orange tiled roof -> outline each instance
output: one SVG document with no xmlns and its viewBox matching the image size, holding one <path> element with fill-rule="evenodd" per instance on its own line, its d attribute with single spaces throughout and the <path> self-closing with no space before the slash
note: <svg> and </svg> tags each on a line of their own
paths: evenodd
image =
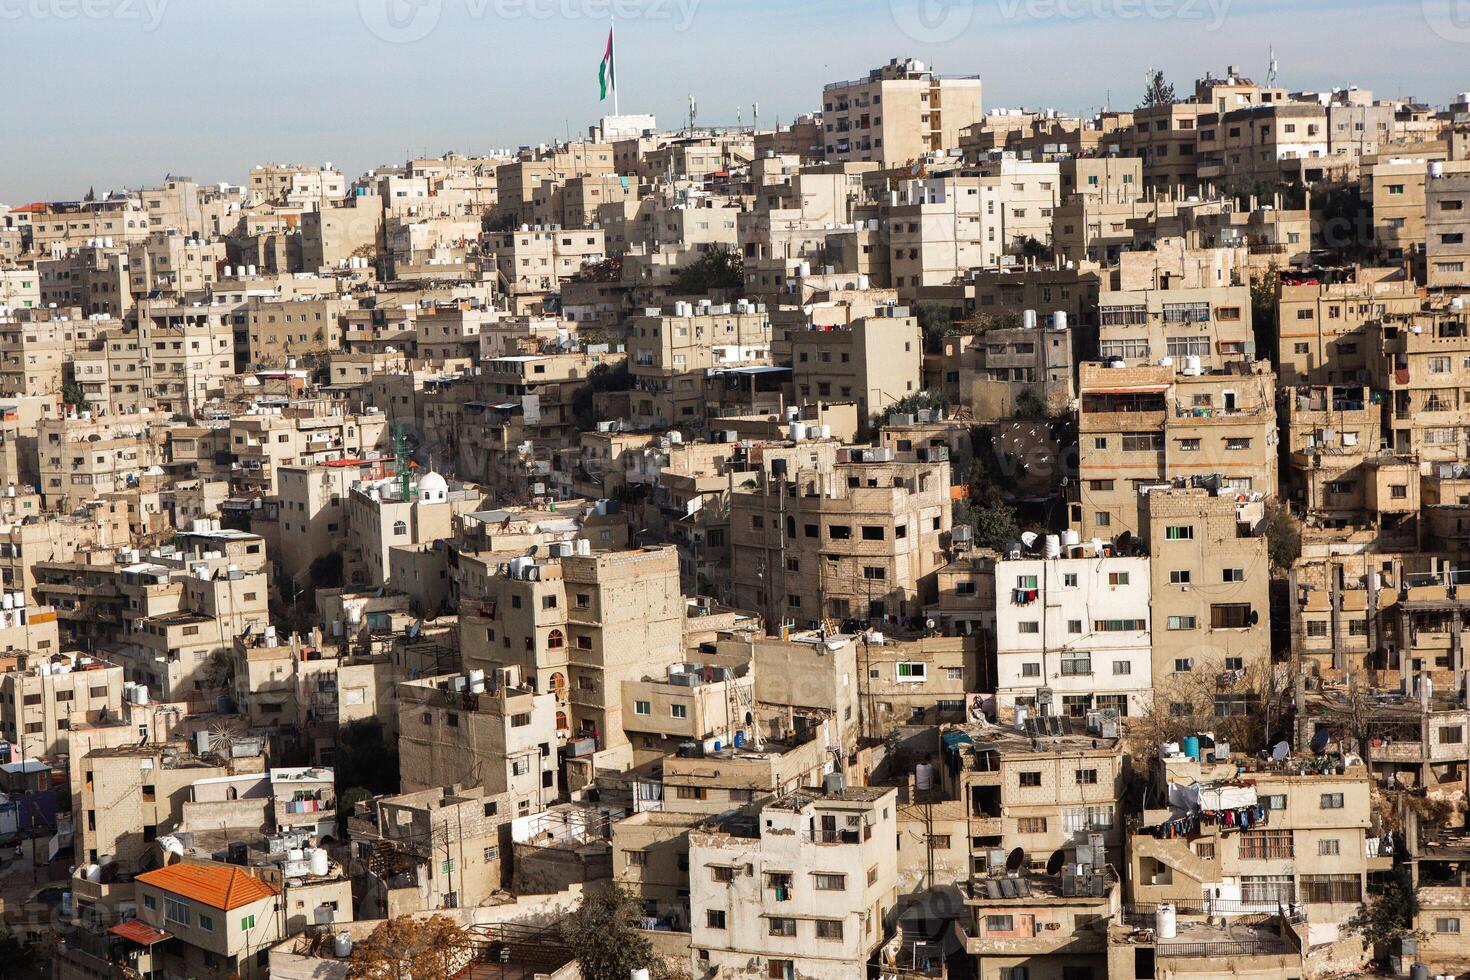
<svg viewBox="0 0 1470 980">
<path fill-rule="evenodd" d="M 229 911 L 277 894 L 274 887 L 234 865 L 197 863 L 178 863 L 137 876 L 136 880 L 220 910 Z"/>
<path fill-rule="evenodd" d="M 166 939 L 171 938 L 170 934 L 153 928 L 138 920 L 128 920 L 110 927 L 109 932 L 143 946 L 151 946 Z"/>
</svg>

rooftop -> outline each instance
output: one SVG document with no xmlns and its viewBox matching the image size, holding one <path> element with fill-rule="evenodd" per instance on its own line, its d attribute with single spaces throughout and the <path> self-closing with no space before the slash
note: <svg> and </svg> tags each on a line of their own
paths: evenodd
<svg viewBox="0 0 1470 980">
<path fill-rule="evenodd" d="M 277 889 L 237 866 L 213 863 L 179 863 L 139 875 L 135 880 L 224 911 L 229 911 L 278 894 Z"/>
</svg>

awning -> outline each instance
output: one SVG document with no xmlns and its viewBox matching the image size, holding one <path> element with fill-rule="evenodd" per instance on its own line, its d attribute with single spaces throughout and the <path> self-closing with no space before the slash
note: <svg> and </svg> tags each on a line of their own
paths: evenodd
<svg viewBox="0 0 1470 980">
<path fill-rule="evenodd" d="M 145 947 L 149 947 L 164 940 L 172 938 L 170 934 L 157 930 L 138 920 L 128 920 L 110 927 L 109 932 Z"/>
<path fill-rule="evenodd" d="M 1159 394 L 1166 393 L 1170 386 L 1166 384 L 1142 384 L 1138 385 L 1105 387 L 1100 388 L 1090 387 L 1084 389 L 1082 393 L 1086 395 L 1095 394 Z"/>
</svg>

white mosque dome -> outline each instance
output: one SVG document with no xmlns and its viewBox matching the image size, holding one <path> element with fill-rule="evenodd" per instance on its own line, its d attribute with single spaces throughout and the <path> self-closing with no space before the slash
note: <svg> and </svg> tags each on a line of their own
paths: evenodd
<svg viewBox="0 0 1470 980">
<path fill-rule="evenodd" d="M 445 478 L 432 470 L 418 480 L 418 498 L 420 502 L 428 502 L 435 503 L 447 501 L 448 484 Z"/>
</svg>

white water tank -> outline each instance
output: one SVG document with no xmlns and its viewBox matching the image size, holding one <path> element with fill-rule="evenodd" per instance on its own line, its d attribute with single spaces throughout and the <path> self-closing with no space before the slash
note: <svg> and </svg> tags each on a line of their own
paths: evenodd
<svg viewBox="0 0 1470 980">
<path fill-rule="evenodd" d="M 928 763 L 919 763 L 915 769 L 915 786 L 917 791 L 922 792 L 926 792 L 933 788 L 933 766 Z"/>
<path fill-rule="evenodd" d="M 1032 330 L 1036 329 L 1037 323 L 1037 315 L 1035 310 L 1031 309 L 1027 309 L 1023 311 L 1023 321 L 1022 325 L 1024 329 Z"/>
<path fill-rule="evenodd" d="M 318 847 L 308 850 L 309 871 L 313 876 L 324 877 L 329 873 L 330 863 L 328 852 L 323 848 Z"/>
<path fill-rule="evenodd" d="M 1177 935 L 1177 914 L 1174 904 L 1165 902 L 1158 905 L 1156 909 L 1155 920 L 1156 940 L 1174 939 Z"/>
<path fill-rule="evenodd" d="M 1046 535 L 1044 542 L 1044 549 L 1043 553 L 1045 558 L 1052 559 L 1061 557 L 1061 538 L 1057 535 Z"/>
<path fill-rule="evenodd" d="M 468 672 L 468 688 L 471 693 L 478 694 L 484 693 L 486 686 L 486 675 L 484 670 L 475 669 Z"/>
<path fill-rule="evenodd" d="M 1432 179 L 1437 179 L 1443 177 L 1444 173 L 1444 166 L 1442 161 L 1431 161 L 1428 165 L 1428 176 Z"/>
<path fill-rule="evenodd" d="M 351 955 L 353 948 L 353 939 L 351 933 L 346 931 L 337 932 L 334 938 L 334 952 L 337 958 L 345 958 Z"/>
<path fill-rule="evenodd" d="M 1065 331 L 1068 327 L 1068 315 L 1066 311 L 1054 311 L 1052 322 L 1053 329 L 1060 331 Z"/>
<path fill-rule="evenodd" d="M 788 429 L 788 439 L 793 442 L 798 442 L 805 438 L 806 432 L 806 423 L 798 421 L 789 422 Z"/>
<path fill-rule="evenodd" d="M 149 689 L 147 685 L 139 684 L 134 688 L 132 704 L 140 706 L 144 706 L 149 704 Z"/>
<path fill-rule="evenodd" d="M 301 848 L 293 848 L 288 851 L 287 855 L 288 861 L 295 863 L 301 862 L 305 860 L 305 851 Z"/>
<path fill-rule="evenodd" d="M 1062 543 L 1064 547 L 1069 548 L 1080 546 L 1080 534 L 1077 530 L 1069 528 L 1062 533 Z"/>
</svg>

